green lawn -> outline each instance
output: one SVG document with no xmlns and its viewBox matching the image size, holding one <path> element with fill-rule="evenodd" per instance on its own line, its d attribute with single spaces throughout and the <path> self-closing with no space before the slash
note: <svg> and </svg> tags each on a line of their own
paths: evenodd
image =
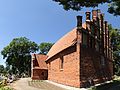
<svg viewBox="0 0 120 90">
<path fill-rule="evenodd" d="M 14 90 L 12 89 L 11 89 L 5 85 L 7 84 L 4 83 L 4 79 L 3 81 L 0 81 L 0 90 Z"/>
<path fill-rule="evenodd" d="M 88 90 L 120 90 L 120 80 L 112 80 L 114 81 L 103 85 L 102 85 L 94 87 L 93 87 L 90 89 Z"/>
<path fill-rule="evenodd" d="M 14 90 L 7 87 L 1 87 L 0 90 Z"/>
</svg>

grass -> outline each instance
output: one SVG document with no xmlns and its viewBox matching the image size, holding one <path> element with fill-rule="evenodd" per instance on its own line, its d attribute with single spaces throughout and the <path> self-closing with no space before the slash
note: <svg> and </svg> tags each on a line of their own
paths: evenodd
<svg viewBox="0 0 120 90">
<path fill-rule="evenodd" d="M 6 85 L 4 80 L 3 80 L 1 81 L 0 82 L 0 90 L 14 90 L 6 86 L 7 84 Z"/>
<path fill-rule="evenodd" d="M 94 87 L 92 87 L 88 90 L 120 90 L 120 80 L 113 80 L 112 82 L 102 85 Z"/>
<path fill-rule="evenodd" d="M 14 90 L 8 87 L 0 87 L 0 90 Z"/>
</svg>

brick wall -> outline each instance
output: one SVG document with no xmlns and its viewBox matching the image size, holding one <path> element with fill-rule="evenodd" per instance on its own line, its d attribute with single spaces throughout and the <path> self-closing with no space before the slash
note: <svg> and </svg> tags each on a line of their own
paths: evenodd
<svg viewBox="0 0 120 90">
<path fill-rule="evenodd" d="M 31 78 L 33 79 L 31 80 L 47 80 L 48 74 L 48 70 L 42 69 L 35 69 L 32 71 L 33 75 Z"/>
<path fill-rule="evenodd" d="M 49 60 L 51 62 L 49 63 L 48 61 L 48 80 L 49 80 L 59 83 L 66 85 L 77 87 L 80 87 L 80 82 L 79 67 L 80 69 L 79 65 L 79 61 L 77 57 L 78 57 L 77 54 L 76 50 L 76 46 L 73 46 L 69 48 L 65 50 L 64 50 L 60 53 L 55 56 Z M 63 56 L 64 61 L 63 62 L 63 69 L 60 68 L 60 59 L 61 61 L 60 57 Z"/>
<path fill-rule="evenodd" d="M 48 80 L 49 80 L 66 85 L 77 87 L 87 87 L 91 85 L 97 84 L 98 83 L 102 83 L 104 82 L 112 79 L 113 72 L 112 63 L 109 59 L 105 58 L 104 61 L 104 65 L 102 65 L 101 56 L 99 52 L 95 51 L 95 49 L 91 48 L 82 48 L 80 51 L 81 57 L 79 60 L 78 55 L 78 54 L 76 50 L 76 46 L 72 46 L 74 47 L 71 47 L 54 56 L 54 57 L 49 60 L 48 65 Z M 63 56 L 64 61 L 63 68 L 64 69 L 60 69 L 60 57 Z"/>
<path fill-rule="evenodd" d="M 106 58 L 103 60 L 105 61 L 104 64 L 101 60 L 102 55 L 100 55 L 100 53 L 91 48 L 82 48 L 81 51 L 81 56 L 80 69 L 80 73 L 81 87 L 87 87 L 91 84 L 92 85 L 99 83 L 103 83 L 104 82 L 112 79 L 113 72 L 111 71 L 113 71 L 112 68 L 112 62 L 108 61 L 110 60 Z"/>
</svg>

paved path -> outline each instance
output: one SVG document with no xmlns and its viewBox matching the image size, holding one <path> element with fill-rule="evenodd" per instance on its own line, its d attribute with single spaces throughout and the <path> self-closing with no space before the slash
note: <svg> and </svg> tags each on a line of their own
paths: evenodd
<svg viewBox="0 0 120 90">
<path fill-rule="evenodd" d="M 30 81 L 30 78 L 22 78 L 17 81 L 11 84 L 10 83 L 10 87 L 14 88 L 16 90 L 66 90 L 64 89 L 59 87 L 44 81 Z"/>
<path fill-rule="evenodd" d="M 14 88 L 16 90 L 43 90 L 43 89 L 32 87 L 28 85 L 28 82 L 29 78 L 23 78 L 19 79 L 20 80 L 13 82 L 15 83 L 10 84 L 10 87 Z"/>
</svg>

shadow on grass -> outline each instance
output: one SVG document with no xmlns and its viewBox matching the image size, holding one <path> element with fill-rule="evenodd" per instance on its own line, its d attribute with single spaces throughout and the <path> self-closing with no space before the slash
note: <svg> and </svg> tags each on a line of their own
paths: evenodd
<svg viewBox="0 0 120 90">
<path fill-rule="evenodd" d="M 120 90 L 120 81 L 116 80 L 113 80 L 113 82 L 102 85 L 98 86 L 92 88 L 91 90 Z"/>
</svg>

